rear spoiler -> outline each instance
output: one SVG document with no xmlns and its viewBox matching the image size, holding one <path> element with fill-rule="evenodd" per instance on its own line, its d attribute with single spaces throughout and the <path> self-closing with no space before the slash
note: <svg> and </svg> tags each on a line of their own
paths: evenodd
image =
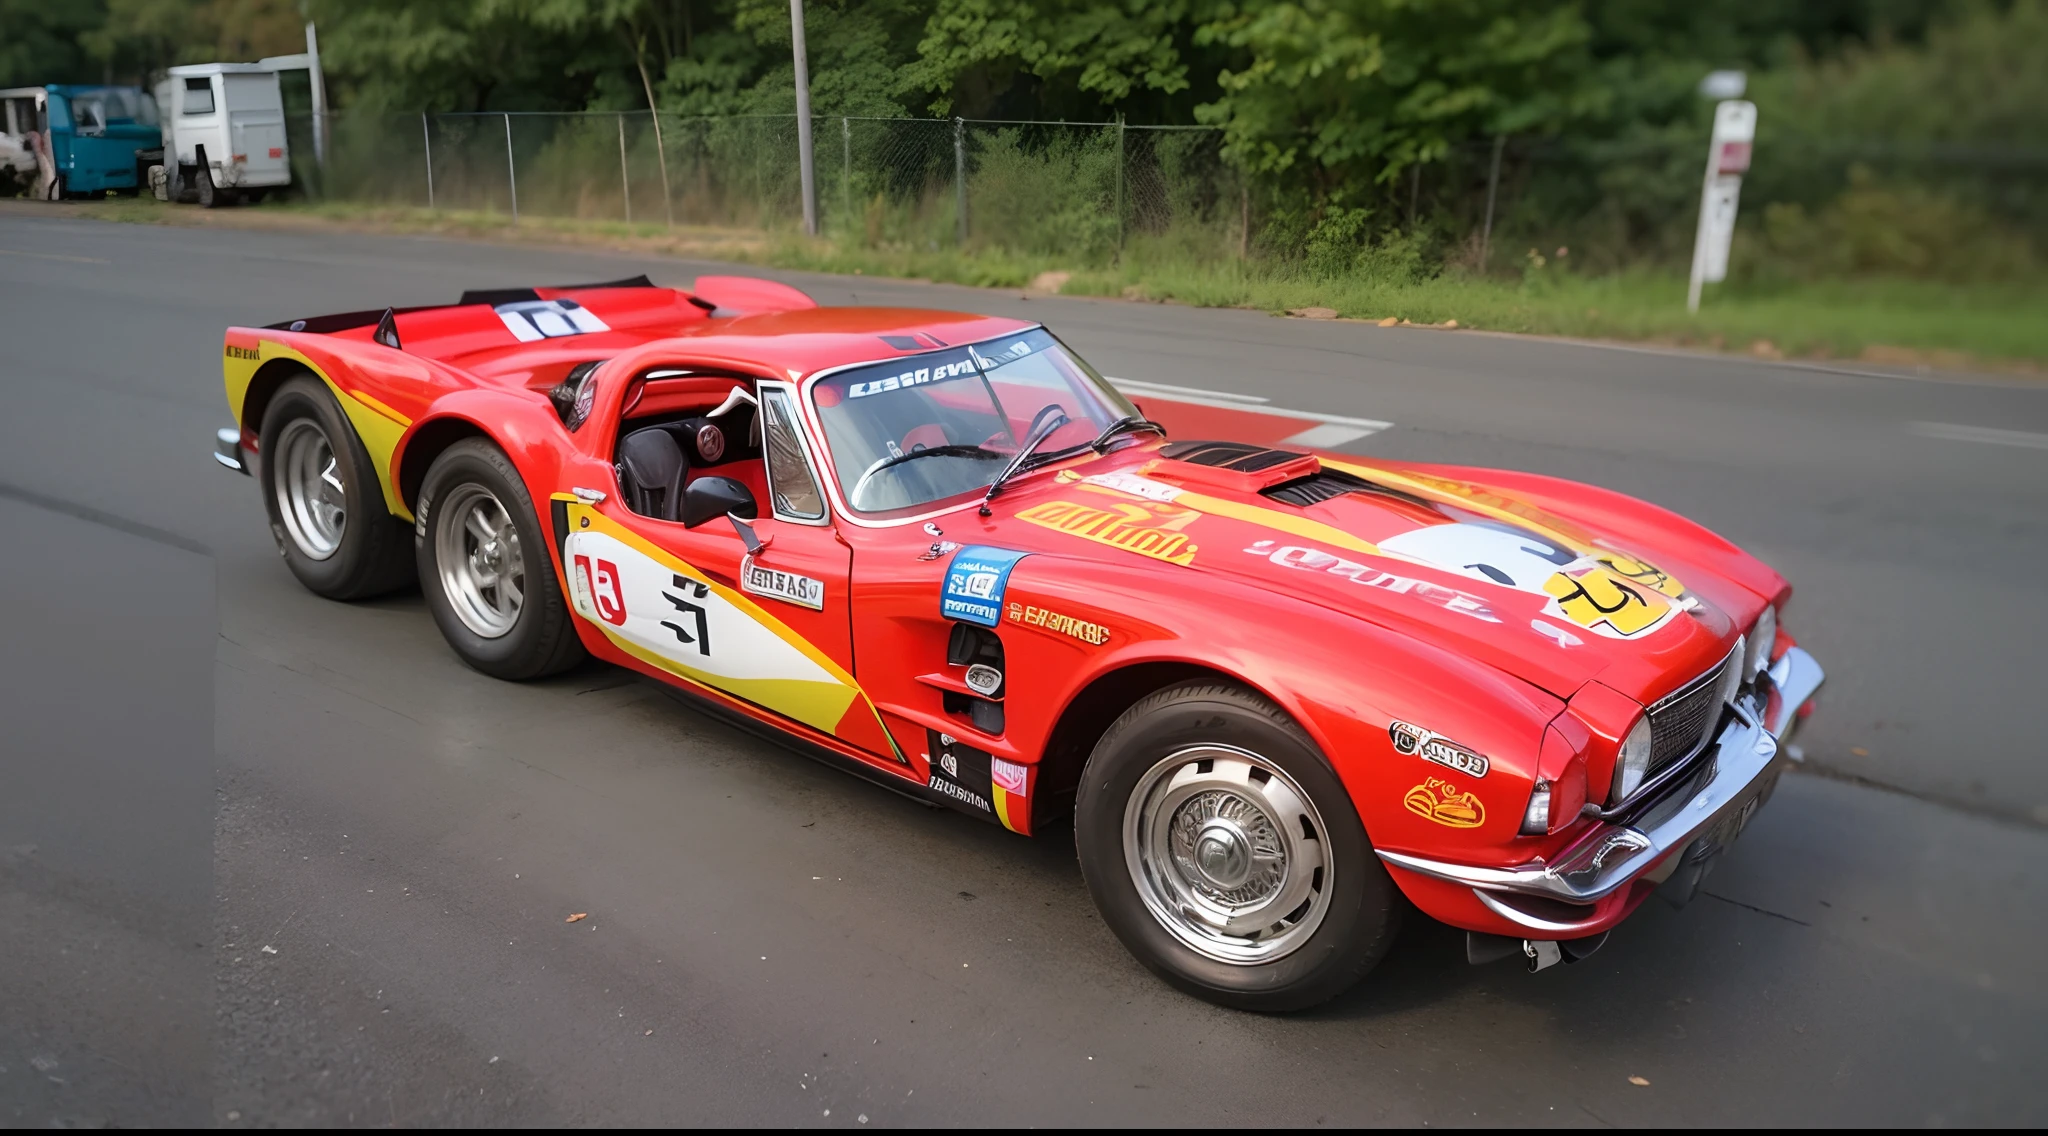
<svg viewBox="0 0 2048 1136">
<path fill-rule="evenodd" d="M 378 324 L 390 316 L 453 306 L 493 305 L 543 299 L 539 291 L 560 292 L 601 289 L 658 287 L 643 273 L 634 277 L 612 281 L 532 288 L 465 290 L 456 305 L 424 305 L 401 308 L 376 309 L 292 320 L 266 325 L 266 329 L 327 334 Z"/>
<path fill-rule="evenodd" d="M 465 290 L 456 305 L 426 305 L 403 308 L 376 309 L 291 320 L 267 325 L 268 330 L 329 334 L 374 325 L 380 327 L 379 342 L 385 342 L 384 330 L 390 327 L 390 346 L 397 347 L 394 316 L 455 306 L 492 305 L 538 301 L 577 291 L 608 289 L 658 288 L 645 274 L 618 280 L 558 286 Z M 760 278 L 729 276 L 700 276 L 684 297 L 713 318 L 818 307 L 816 301 L 802 291 L 785 284 Z"/>
</svg>

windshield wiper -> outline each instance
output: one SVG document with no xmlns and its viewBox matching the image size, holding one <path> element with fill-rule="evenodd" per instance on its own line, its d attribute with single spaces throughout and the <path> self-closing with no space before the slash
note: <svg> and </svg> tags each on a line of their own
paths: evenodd
<svg viewBox="0 0 2048 1136">
<path fill-rule="evenodd" d="M 887 456 L 876 461 L 858 479 L 849 496 L 850 502 L 858 501 L 864 488 L 874 476 L 886 470 L 918 458 L 932 456 L 1002 458 L 1003 454 L 979 445 L 950 443 L 938 446 L 922 448 Z"/>
<path fill-rule="evenodd" d="M 990 502 L 1010 478 L 1027 468 L 1027 461 L 1052 434 L 1071 420 L 1063 411 L 1058 411 L 1034 430 L 1012 460 L 990 484 L 978 511 L 982 517 L 991 516 Z"/>
<path fill-rule="evenodd" d="M 1110 423 L 1088 445 L 1098 453 L 1103 452 L 1109 442 L 1120 435 L 1141 429 L 1147 429 L 1156 432 L 1162 436 L 1166 436 L 1166 429 L 1158 423 L 1138 415 L 1122 416 Z"/>
</svg>

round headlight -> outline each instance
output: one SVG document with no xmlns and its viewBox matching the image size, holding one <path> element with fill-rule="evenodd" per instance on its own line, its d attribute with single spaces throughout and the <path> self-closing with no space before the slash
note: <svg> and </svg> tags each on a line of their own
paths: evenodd
<svg viewBox="0 0 2048 1136">
<path fill-rule="evenodd" d="M 1760 615 L 1747 636 L 1747 647 L 1742 678 L 1746 682 L 1768 667 L 1775 644 L 1777 619 L 1774 607 L 1767 606 Z"/>
<path fill-rule="evenodd" d="M 1614 768 L 1610 806 L 1625 799 L 1641 785 L 1647 773 L 1652 751 L 1652 728 L 1647 715 L 1638 718 L 1623 740 Z"/>
</svg>

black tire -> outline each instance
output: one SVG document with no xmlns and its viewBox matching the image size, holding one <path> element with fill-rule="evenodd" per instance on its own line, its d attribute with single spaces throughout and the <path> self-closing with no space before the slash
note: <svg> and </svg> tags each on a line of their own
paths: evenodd
<svg viewBox="0 0 2048 1136">
<path fill-rule="evenodd" d="M 415 551 L 418 577 L 435 621 L 456 655 L 477 671 L 502 679 L 523 682 L 571 669 L 585 657 L 548 550 L 550 542 L 517 469 L 495 445 L 479 437 L 456 442 L 437 457 L 426 473 L 416 508 Z M 522 598 L 508 628 L 493 635 L 473 626 L 457 611 L 463 585 L 442 569 L 461 574 L 462 562 L 443 560 L 451 541 L 473 552 L 476 538 L 463 529 L 470 502 L 479 502 L 479 489 L 517 533 L 517 547 L 499 546 L 503 559 L 492 575 L 520 576 Z"/>
<path fill-rule="evenodd" d="M 202 207 L 212 209 L 228 202 L 225 193 L 216 186 L 211 176 L 209 164 L 202 158 L 196 167 L 194 182 L 197 203 Z"/>
<path fill-rule="evenodd" d="M 1127 710 L 1099 740 L 1084 771 L 1076 802 L 1076 844 L 1086 883 L 1108 926 L 1141 962 L 1175 987 L 1219 1005 L 1260 1012 L 1286 1012 L 1318 1005 L 1350 988 L 1379 962 L 1394 937 L 1405 901 L 1374 853 L 1347 791 L 1309 737 L 1284 712 L 1253 692 L 1229 684 L 1202 682 L 1175 686 L 1150 695 Z M 1305 877 L 1330 886 L 1316 888 L 1296 912 L 1320 911 L 1319 922 L 1302 915 L 1295 946 L 1274 958 L 1228 961 L 1195 949 L 1149 908 L 1127 857 L 1127 812 L 1152 775 L 1192 747 L 1223 746 L 1257 757 L 1254 763 L 1286 774 L 1258 784 L 1298 788 L 1322 822 L 1321 832 L 1298 846 L 1316 845 L 1329 873 Z M 1275 822 L 1307 829 L 1302 817 Z"/>
<path fill-rule="evenodd" d="M 413 579 L 408 526 L 388 512 L 374 462 L 327 387 L 309 373 L 287 380 L 272 397 L 264 413 L 259 433 L 258 478 L 274 538 L 290 570 L 310 592 L 335 600 L 362 599 L 399 589 Z M 337 537 L 327 549 L 304 516 L 313 510 L 295 511 L 289 519 L 291 473 L 279 465 L 289 460 L 284 450 L 304 435 L 308 424 L 325 443 L 341 487 L 343 514 Z"/>
</svg>

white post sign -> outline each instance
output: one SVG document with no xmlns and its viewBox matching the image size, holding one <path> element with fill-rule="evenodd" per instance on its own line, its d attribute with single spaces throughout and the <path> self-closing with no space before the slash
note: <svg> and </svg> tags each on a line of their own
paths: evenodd
<svg viewBox="0 0 2048 1136">
<path fill-rule="evenodd" d="M 1688 311 L 1698 311 L 1703 282 L 1720 282 L 1726 278 L 1730 248 L 1736 220 L 1742 176 L 1750 164 L 1756 121 L 1756 107 L 1750 102 L 1734 99 L 1720 102 L 1716 108 L 1710 151 L 1706 166 L 1688 296 Z"/>
</svg>

